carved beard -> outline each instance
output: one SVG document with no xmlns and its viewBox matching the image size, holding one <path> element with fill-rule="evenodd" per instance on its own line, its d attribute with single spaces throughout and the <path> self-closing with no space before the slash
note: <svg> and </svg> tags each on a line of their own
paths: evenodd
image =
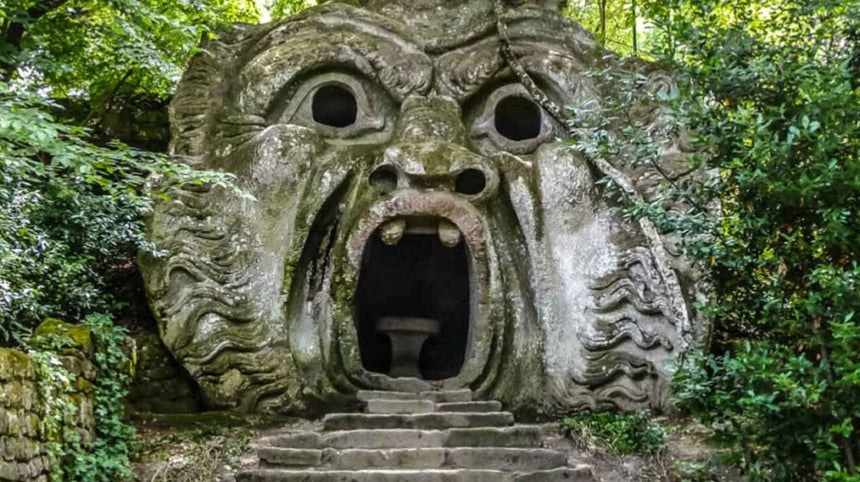
<svg viewBox="0 0 860 482">
<path fill-rule="evenodd" d="M 708 328 L 697 319 L 692 328 L 668 309 L 673 287 L 663 280 L 638 226 L 617 215 L 584 158 L 556 140 L 564 131 L 532 101 L 503 62 L 489 1 L 474 0 L 436 9 L 434 5 L 382 4 L 373 11 L 329 3 L 272 25 L 243 27 L 207 43 L 188 69 L 172 104 L 173 155 L 195 167 L 231 172 L 253 200 L 213 185 L 170 189 L 171 201 L 157 204 L 149 223 L 149 235 L 166 257 L 141 256 L 140 263 L 164 344 L 198 382 L 211 407 L 308 412 L 350 402 L 357 388 L 412 391 L 469 387 L 520 412 L 542 413 L 608 404 L 627 409 L 664 405 L 672 360 L 702 339 Z M 551 9 L 528 5 L 508 13 L 513 50 L 548 95 L 560 103 L 577 106 L 598 101 L 607 87 L 584 73 L 606 59 L 589 35 Z M 412 331 L 426 333 L 413 378 L 392 376 L 393 339 L 380 320 L 388 317 L 431 319 Z M 686 300 L 696 295 L 693 273 L 680 256 L 672 262 L 683 282 Z M 621 165 L 647 191 L 654 173 Z M 635 128 L 652 128 L 660 119 L 652 108 Z M 678 151 L 678 143 L 667 142 L 667 152 Z M 659 72 L 652 82 L 668 82 Z"/>
</svg>

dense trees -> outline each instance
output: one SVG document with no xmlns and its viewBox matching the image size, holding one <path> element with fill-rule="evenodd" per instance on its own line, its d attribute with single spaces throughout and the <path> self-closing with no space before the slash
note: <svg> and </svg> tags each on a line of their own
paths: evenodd
<svg viewBox="0 0 860 482">
<path fill-rule="evenodd" d="M 677 99 L 680 116 L 696 130 L 703 155 L 719 174 L 719 184 L 693 187 L 683 194 L 699 198 L 701 205 L 716 198 L 721 202 L 721 217 L 706 224 L 707 242 L 690 242 L 688 248 L 709 274 L 712 301 L 705 308 L 716 322 L 712 356 L 681 370 L 677 385 L 681 405 L 717 428 L 718 437 L 732 448 L 733 460 L 756 478 L 779 480 L 859 480 L 857 466 L 860 448 L 860 291 L 860 96 L 858 89 L 858 6 L 857 2 L 818 0 L 752 2 L 747 0 L 681 1 L 647 3 L 649 19 L 656 27 L 651 39 L 655 57 L 674 63 L 686 88 Z M 672 219 L 687 224 L 696 212 Z"/>
</svg>

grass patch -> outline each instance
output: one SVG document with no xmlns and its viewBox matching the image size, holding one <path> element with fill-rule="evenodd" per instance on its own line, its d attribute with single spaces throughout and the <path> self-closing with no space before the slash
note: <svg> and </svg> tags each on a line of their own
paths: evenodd
<svg viewBox="0 0 860 482">
<path fill-rule="evenodd" d="M 623 414 L 611 412 L 601 412 L 597 413 L 579 413 L 563 419 L 560 425 L 560 431 L 580 446 L 587 448 L 595 447 L 617 454 L 658 454 L 665 448 L 664 430 L 653 422 L 649 417 L 642 413 L 628 414 Z"/>
</svg>

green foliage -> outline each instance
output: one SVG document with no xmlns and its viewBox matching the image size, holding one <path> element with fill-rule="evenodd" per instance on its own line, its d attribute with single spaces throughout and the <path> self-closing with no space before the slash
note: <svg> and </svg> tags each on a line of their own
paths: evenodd
<svg viewBox="0 0 860 482">
<path fill-rule="evenodd" d="M 567 2 L 563 12 L 565 16 L 580 24 L 595 35 L 608 49 L 624 55 L 632 54 L 640 47 L 635 44 L 644 32 L 643 26 L 634 16 L 634 7 L 636 0 L 631 1 L 627 0 L 572 0 Z M 634 27 L 637 23 L 636 32 L 638 38 L 634 38 Z"/>
<path fill-rule="evenodd" d="M 86 482 L 107 482 L 123 480 L 131 477 L 129 458 L 131 451 L 131 440 L 135 430 L 123 421 L 126 404 L 125 400 L 133 373 L 133 363 L 127 353 L 127 333 L 124 327 L 115 326 L 107 315 L 90 315 L 82 323 L 92 329 L 95 345 L 94 362 L 97 373 L 94 392 L 95 440 L 87 452 L 78 459 L 69 473 L 74 474 L 74 479 Z"/>
<path fill-rule="evenodd" d="M 633 214 L 653 217 L 661 227 L 685 230 L 687 252 L 700 261 L 711 288 L 710 303 L 700 308 L 715 320 L 714 355 L 689 361 L 679 372 L 675 383 L 680 405 L 716 429 L 718 440 L 731 449 L 732 460 L 756 480 L 859 480 L 856 461 L 860 460 L 860 328 L 855 317 L 860 313 L 860 103 L 860 18 L 857 2 L 829 0 L 759 1 L 677 0 L 646 3 L 646 12 L 657 29 L 648 41 L 659 57 L 676 63 L 682 89 L 677 99 L 679 119 L 695 129 L 697 146 L 714 170 L 717 183 L 666 187 L 667 196 L 692 200 L 691 208 L 682 214 L 662 212 L 659 205 L 637 206 Z M 714 219 L 695 206 L 711 206 L 716 199 L 722 214 Z"/>
<path fill-rule="evenodd" d="M 270 0 L 267 5 L 268 8 L 273 19 L 279 19 L 299 12 L 315 4 L 312 0 Z"/>
<path fill-rule="evenodd" d="M 137 248 L 148 249 L 142 238 L 141 215 L 149 208 L 150 200 L 144 191 L 147 176 L 155 174 L 182 182 L 210 182 L 229 185 L 229 176 L 191 171 L 188 167 L 167 162 L 162 155 L 139 151 L 117 143 L 102 148 L 90 142 L 85 129 L 58 122 L 49 112 L 52 104 L 38 95 L 0 83 L 0 335 L 8 342 L 14 335 L 27 332 L 46 316 L 81 320 L 87 313 L 115 310 L 117 299 L 109 292 L 112 273 L 133 261 Z"/>
<path fill-rule="evenodd" d="M 131 378 L 133 365 L 123 346 L 127 339 L 125 329 L 114 325 L 107 315 L 98 314 L 89 316 L 81 323 L 90 329 L 94 342 L 93 359 L 95 379 L 92 385 L 67 369 L 56 356 L 75 344 L 60 333 L 40 338 L 38 347 L 30 349 L 28 353 L 36 362 L 42 402 L 46 408 L 45 424 L 48 441 L 46 445 L 51 481 L 66 482 L 115 482 L 131 479 L 129 456 L 134 429 L 123 422 L 126 395 Z M 86 397 L 92 397 L 95 439 L 91 441 L 83 439 L 81 429 L 81 408 Z"/>
<path fill-rule="evenodd" d="M 616 454 L 629 454 L 636 453 L 655 454 L 661 452 L 665 446 L 663 429 L 652 422 L 648 416 L 642 413 L 630 414 L 622 414 L 611 412 L 601 412 L 597 413 L 581 413 L 562 419 L 560 431 L 577 442 L 592 441 Z"/>
<path fill-rule="evenodd" d="M 37 75 L 39 84 L 50 86 L 52 97 L 82 97 L 89 100 L 92 110 L 99 111 L 112 101 L 117 89 L 126 87 L 133 91 L 151 96 L 164 97 L 170 94 L 187 61 L 203 36 L 210 35 L 224 24 L 238 21 L 255 22 L 259 14 L 253 0 L 195 0 L 191 1 L 145 0 L 0 0 L 0 19 L 5 19 L 5 34 L 0 62 L 23 75 Z M 15 28 L 24 29 L 20 39 L 12 38 Z"/>
<path fill-rule="evenodd" d="M 227 23 L 257 20 L 259 13 L 253 0 L 0 0 L 0 344 L 26 344 L 29 332 L 46 316 L 85 320 L 96 340 L 95 363 L 98 373 L 93 390 L 95 410 L 95 440 L 83 440 L 75 425 L 85 383 L 67 371 L 50 351 L 30 350 L 40 369 L 44 401 L 48 408 L 46 423 L 53 437 L 49 452 L 53 481 L 117 481 L 129 478 L 129 428 L 121 420 L 130 363 L 121 350 L 122 330 L 112 325 L 108 316 L 89 313 L 120 313 L 129 300 L 119 290 L 134 282 L 134 258 L 139 249 L 152 250 L 142 236 L 142 217 L 151 206 L 146 183 L 154 178 L 170 183 L 211 183 L 230 187 L 232 179 L 227 175 L 192 171 L 188 167 L 167 162 L 164 155 L 132 148 L 112 138 L 109 120 L 130 109 L 153 109 L 143 117 L 163 119 L 163 108 L 190 56 L 197 51 L 200 39 L 212 35 Z M 67 349 L 60 336 L 48 348 Z M 122 127 L 132 134 L 145 130 L 135 125 Z"/>
</svg>

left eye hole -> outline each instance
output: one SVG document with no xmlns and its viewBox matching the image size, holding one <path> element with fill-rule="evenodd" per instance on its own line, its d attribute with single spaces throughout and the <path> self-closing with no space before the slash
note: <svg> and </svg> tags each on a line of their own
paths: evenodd
<svg viewBox="0 0 860 482">
<path fill-rule="evenodd" d="M 388 134 L 392 123 L 385 117 L 395 111 L 392 106 L 392 102 L 385 92 L 371 81 L 362 77 L 340 72 L 330 72 L 311 76 L 295 87 L 287 101 L 275 106 L 269 117 L 271 123 L 299 125 L 313 129 L 324 137 L 348 140 L 353 139 L 372 140 Z"/>
<path fill-rule="evenodd" d="M 343 86 L 334 84 L 320 86 L 313 95 L 312 105 L 311 109 L 313 118 L 317 123 L 337 128 L 342 128 L 355 124 L 357 117 L 357 104 L 354 94 L 349 90 Z"/>
</svg>

